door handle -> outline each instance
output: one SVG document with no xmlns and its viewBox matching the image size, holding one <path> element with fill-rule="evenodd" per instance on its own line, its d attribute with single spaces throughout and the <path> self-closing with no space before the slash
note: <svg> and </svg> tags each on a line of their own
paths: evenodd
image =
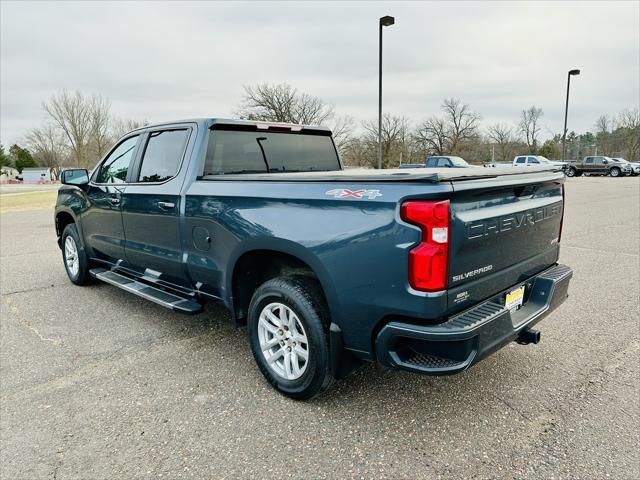
<svg viewBox="0 0 640 480">
<path fill-rule="evenodd" d="M 171 202 L 158 201 L 158 207 L 163 210 L 169 210 L 175 208 L 175 203 Z"/>
<path fill-rule="evenodd" d="M 120 198 L 116 197 L 111 197 L 110 200 L 111 204 L 114 205 L 119 205 L 120 203 Z"/>
</svg>

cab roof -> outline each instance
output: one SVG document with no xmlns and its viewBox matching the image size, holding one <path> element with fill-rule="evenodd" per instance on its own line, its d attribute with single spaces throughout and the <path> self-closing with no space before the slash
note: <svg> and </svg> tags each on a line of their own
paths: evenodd
<svg viewBox="0 0 640 480">
<path fill-rule="evenodd" d="M 151 124 L 135 129 L 128 133 L 139 130 L 179 124 L 194 123 L 201 125 L 204 129 L 228 126 L 238 128 L 252 128 L 278 131 L 289 130 L 293 132 L 307 131 L 307 132 L 331 134 L 331 130 L 325 127 L 319 126 L 297 124 L 278 122 L 251 120 L 230 119 L 218 118 L 193 118 L 188 119 L 160 122 Z"/>
</svg>

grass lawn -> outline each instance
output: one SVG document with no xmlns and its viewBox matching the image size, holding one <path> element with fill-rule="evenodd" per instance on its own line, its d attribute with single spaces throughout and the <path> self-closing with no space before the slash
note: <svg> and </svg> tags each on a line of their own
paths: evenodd
<svg viewBox="0 0 640 480">
<path fill-rule="evenodd" d="M 10 211 L 29 210 L 34 209 L 49 208 L 53 209 L 56 201 L 57 191 L 53 190 L 52 191 L 40 192 L 15 193 L 0 195 L 0 213 L 4 213 Z"/>
</svg>

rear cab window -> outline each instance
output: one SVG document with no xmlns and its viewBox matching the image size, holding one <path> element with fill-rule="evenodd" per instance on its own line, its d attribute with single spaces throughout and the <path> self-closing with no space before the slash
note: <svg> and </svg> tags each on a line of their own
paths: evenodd
<svg viewBox="0 0 640 480">
<path fill-rule="evenodd" d="M 327 171 L 341 170 L 337 153 L 331 137 L 329 133 L 282 132 L 217 128 L 209 131 L 208 145 L 203 172 L 203 178 L 228 174 L 273 173 Z"/>
<path fill-rule="evenodd" d="M 519 157 L 516 159 L 516 163 L 520 164 L 524 164 L 526 160 L 526 157 Z"/>
<path fill-rule="evenodd" d="M 148 135 L 141 162 L 140 170 L 136 181 L 142 183 L 154 183 L 167 181 L 176 175 L 180 168 L 189 136 L 190 130 L 186 128 L 182 129 L 170 129 L 158 131 L 151 131 Z"/>
</svg>

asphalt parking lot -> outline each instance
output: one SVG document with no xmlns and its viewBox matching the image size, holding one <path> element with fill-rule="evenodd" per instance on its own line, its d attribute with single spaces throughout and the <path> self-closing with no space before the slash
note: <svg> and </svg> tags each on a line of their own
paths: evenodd
<svg viewBox="0 0 640 480">
<path fill-rule="evenodd" d="M 382 370 L 367 364 L 319 399 L 306 403 L 290 401 L 269 388 L 254 365 L 244 330 L 233 329 L 224 310 L 213 306 L 202 316 L 184 317 L 104 284 L 81 288 L 73 286 L 67 279 L 55 241 L 51 210 L 9 212 L 0 215 L 1 253 L 0 393 L 0 475 L 3 479 L 276 477 L 321 478 L 600 478 L 631 479 L 640 477 L 639 305 L 640 291 L 640 178 L 569 178 L 561 261 L 575 268 L 568 301 L 539 325 L 543 338 L 538 346 L 511 345 L 459 376 L 435 378 Z"/>
</svg>

